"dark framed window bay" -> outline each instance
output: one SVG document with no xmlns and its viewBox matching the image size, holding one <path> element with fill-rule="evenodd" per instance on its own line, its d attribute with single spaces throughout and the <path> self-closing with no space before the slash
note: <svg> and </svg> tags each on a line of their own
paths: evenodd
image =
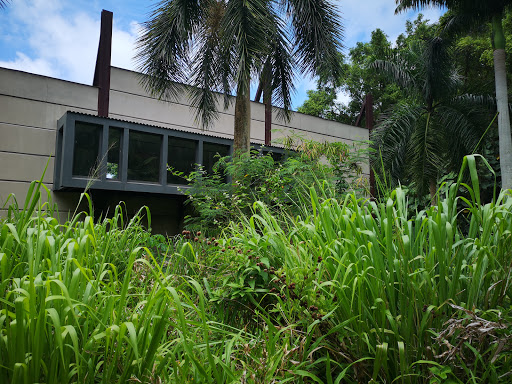
<svg viewBox="0 0 512 384">
<path fill-rule="evenodd" d="M 153 126 L 72 112 L 67 112 L 58 122 L 55 159 L 54 190 L 68 190 L 88 188 L 117 191 L 149 192 L 165 194 L 182 194 L 181 189 L 186 188 L 186 180 L 175 173 L 190 174 L 200 163 L 206 172 L 211 172 L 218 155 L 227 156 L 232 154 L 233 140 L 203 134 Z M 254 148 L 265 152 L 272 152 L 274 158 L 283 158 L 285 154 L 283 148 L 253 145 Z M 171 167 L 175 172 L 168 171 L 167 166 Z"/>
</svg>

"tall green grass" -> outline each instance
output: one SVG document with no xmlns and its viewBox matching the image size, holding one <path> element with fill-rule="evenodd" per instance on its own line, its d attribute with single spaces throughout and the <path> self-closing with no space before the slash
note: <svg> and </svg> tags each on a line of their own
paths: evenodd
<svg viewBox="0 0 512 384">
<path fill-rule="evenodd" d="M 462 184 L 462 176 L 438 200 L 438 204 L 416 214 L 414 218 L 408 217 L 408 199 L 402 189 L 393 190 L 386 202 L 377 203 L 349 195 L 342 201 L 320 197 L 311 189 L 313 212 L 291 222 L 285 227 L 263 205 L 255 204 L 256 213 L 243 225 L 233 226 L 231 235 L 241 247 L 255 251 L 253 259 L 243 261 L 246 268 L 252 268 L 264 278 L 271 268 L 277 270 L 268 283 L 268 296 L 254 294 L 262 304 L 269 302 L 269 296 L 275 296 L 274 305 L 268 307 L 277 322 L 294 324 L 307 334 L 302 362 L 321 382 L 378 382 L 423 383 L 436 382 L 435 369 L 447 367 L 447 379 L 452 382 L 505 383 L 512 368 L 512 356 L 503 350 L 511 349 L 510 328 L 507 336 L 497 336 L 498 327 L 478 340 L 467 339 L 461 347 L 473 352 L 465 359 L 456 353 L 453 361 L 439 357 L 448 349 L 457 345 L 457 338 L 465 333 L 462 327 L 443 339 L 435 339 L 448 325 L 450 320 L 468 318 L 468 314 L 457 307 L 504 322 L 502 315 L 511 319 L 512 203 L 508 191 L 501 193 L 493 204 L 480 205 L 478 180 L 476 176 L 476 156 L 465 158 L 464 167 L 469 166 L 473 185 Z M 462 233 L 458 225 L 463 215 L 470 223 L 468 233 Z M 459 197 L 461 187 L 468 191 L 471 199 Z M 461 203 L 467 207 L 460 212 Z M 265 265 L 254 264 L 256 259 Z M 508 346 L 502 350 L 500 343 Z"/>
<path fill-rule="evenodd" d="M 298 218 L 282 217 L 256 202 L 255 213 L 226 229 L 220 240 L 179 237 L 171 242 L 166 253 L 155 258 L 148 247 L 150 235 L 142 226 L 143 215 L 150 219 L 148 210 L 142 210 L 130 220 L 119 206 L 110 219 L 94 221 L 91 214 L 81 213 L 64 224 L 57 221 L 51 203 L 40 204 L 40 192 L 50 193 L 40 183 L 34 182 L 22 207 L 13 200 L 6 219 L 0 222 L 0 383 L 14 383 L 314 383 L 507 383 L 512 369 L 511 336 L 512 200 L 507 192 L 502 192 L 492 204 L 480 205 L 475 156 L 468 157 L 464 163 L 470 170 L 472 185 L 462 184 L 462 175 L 437 201 L 437 205 L 409 217 L 407 194 L 396 188 L 382 204 L 348 194 L 343 201 L 330 198 L 327 190 L 311 189 L 311 200 Z M 469 225 L 459 226 L 461 220 L 467 220 Z"/>
<path fill-rule="evenodd" d="M 23 208 L 14 199 L 7 217 L 0 225 L 0 383 L 76 383 L 177 382 L 210 382 L 225 383 L 234 381 L 236 369 L 232 358 L 237 352 L 243 332 L 212 321 L 202 289 L 194 280 L 175 273 L 187 268 L 182 256 L 170 254 L 167 259 L 157 262 L 145 244 L 149 235 L 141 224 L 143 211 L 127 221 L 121 207 L 117 207 L 112 217 L 96 224 L 91 215 L 82 213 L 63 225 L 57 222 L 50 204 L 40 205 L 41 183 L 33 182 Z"/>
</svg>

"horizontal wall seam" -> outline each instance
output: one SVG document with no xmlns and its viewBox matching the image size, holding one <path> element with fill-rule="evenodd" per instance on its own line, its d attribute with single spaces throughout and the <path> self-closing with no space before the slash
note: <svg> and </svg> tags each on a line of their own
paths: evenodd
<svg viewBox="0 0 512 384">
<path fill-rule="evenodd" d="M 122 114 L 112 113 L 111 112 L 110 117 L 116 116 L 120 116 L 126 119 L 134 119 L 141 120 L 153 123 L 152 125 L 170 125 L 187 129 L 192 130 L 197 133 L 206 132 L 219 133 L 228 137 L 225 138 L 231 139 L 233 135 L 226 134 L 225 132 L 213 130 L 207 130 L 203 131 L 197 128 L 192 127 L 179 124 L 164 122 L 163 121 L 131 116 Z M 275 124 L 282 128 L 299 131 L 317 134 L 317 135 L 322 136 L 329 137 L 345 141 L 357 142 L 365 139 L 357 140 L 333 135 L 324 133 L 320 133 L 303 129 L 284 126 Z M 257 139 L 251 136 L 251 141 L 258 141 L 263 142 L 263 139 Z"/>
<path fill-rule="evenodd" d="M 97 109 L 93 109 L 80 106 L 64 104 L 49 101 L 17 96 L 8 94 L 0 93 L 0 96 L 3 96 L 18 99 L 37 102 L 45 104 L 48 104 L 57 105 L 69 108 L 76 108 L 89 111 L 93 111 L 93 112 L 97 113 Z"/>
<path fill-rule="evenodd" d="M 47 130 L 45 131 L 55 132 L 57 128 L 52 128 L 37 126 L 26 125 L 22 124 L 6 122 L 0 121 L 0 124 L 13 126 L 27 128 L 34 129 Z"/>
<path fill-rule="evenodd" d="M 156 127 L 161 128 L 167 129 L 169 128 L 162 125 L 169 125 L 173 126 L 188 129 L 184 132 L 203 134 L 203 132 L 217 133 L 223 135 L 221 138 L 229 139 L 231 140 L 232 138 L 230 134 L 226 134 L 225 132 L 207 129 L 203 131 L 203 130 L 197 128 L 179 124 L 174 123 L 164 122 L 163 121 L 131 116 L 127 115 L 114 113 L 110 113 L 108 117 L 115 119 L 113 116 L 118 116 L 123 117 L 118 120 L 134 119 L 146 121 L 161 124 Z M 136 122 L 138 124 L 144 124 Z M 150 125 L 155 125 L 153 124 L 147 124 Z M 261 141 L 263 140 L 258 140 Z"/>
<path fill-rule="evenodd" d="M 111 91 L 117 92 L 148 99 L 163 102 L 170 103 L 174 104 L 191 108 L 196 108 L 188 104 L 181 103 L 177 101 L 161 99 L 149 96 L 121 90 L 111 88 Z M 235 115 L 224 111 L 219 111 L 220 114 L 222 114 L 230 116 L 234 116 Z M 254 119 L 258 122 L 259 120 Z"/>
<path fill-rule="evenodd" d="M 272 124 L 282 128 L 298 130 L 305 132 L 317 134 L 322 136 L 326 136 L 351 141 L 359 141 L 353 139 L 322 133 L 316 131 L 312 131 L 302 128 L 291 127 L 280 124 L 273 121 Z M 141 97 L 153 100 L 166 102 L 188 107 L 193 108 L 192 106 L 174 101 L 168 100 L 160 100 L 156 98 L 144 95 L 142 95 L 130 92 L 113 89 L 110 90 L 120 93 L 123 93 L 139 97 Z M 146 121 L 158 122 L 162 124 L 171 124 L 157 120 L 138 118 Z M 221 111 L 217 111 L 222 114 L 229 116 L 234 116 L 233 114 Z M 172 124 L 178 126 L 185 127 L 189 129 L 194 129 L 199 130 L 196 128 L 176 124 Z M 264 120 L 258 119 L 251 119 L 251 120 L 264 123 Z M 115 114 L 115 115 L 128 117 L 127 115 Z M 349 126 L 355 128 L 359 128 L 361 127 Z M 218 131 L 210 131 L 213 132 L 220 132 Z M 130 117 L 131 118 L 136 118 L 138 117 Z"/>
<path fill-rule="evenodd" d="M 34 156 L 48 158 L 53 158 L 56 157 L 52 154 L 48 155 L 42 154 L 28 153 L 22 152 L 8 151 L 0 150 L 0 153 L 13 154 L 19 155 Z"/>
<path fill-rule="evenodd" d="M 0 182 L 16 183 L 29 184 L 33 182 L 38 180 L 30 180 L 32 181 L 24 180 L 14 180 L 4 179 L 0 179 Z M 45 182 L 41 183 L 48 187 L 53 185 L 53 183 L 49 182 Z"/>
</svg>

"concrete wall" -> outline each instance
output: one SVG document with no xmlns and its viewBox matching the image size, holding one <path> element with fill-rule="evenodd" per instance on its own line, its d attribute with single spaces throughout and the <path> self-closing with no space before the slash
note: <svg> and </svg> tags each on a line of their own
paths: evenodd
<svg viewBox="0 0 512 384">
<path fill-rule="evenodd" d="M 111 71 L 110 117 L 146 124 L 156 125 L 180 130 L 193 131 L 228 138 L 233 138 L 234 101 L 228 109 L 224 111 L 219 102 L 219 119 L 207 131 L 203 131 L 199 125 L 194 121 L 194 113 L 191 109 L 186 95 L 170 102 L 161 101 L 153 97 L 139 85 L 139 74 L 131 71 L 113 67 Z M 293 113 L 291 121 L 287 123 L 279 120 L 274 113 L 272 127 L 272 140 L 292 134 L 298 134 L 317 141 L 342 141 L 350 144 L 355 141 L 368 140 L 368 129 L 356 127 L 298 113 Z M 264 104 L 251 102 L 251 141 L 255 143 L 264 143 Z"/>
<path fill-rule="evenodd" d="M 11 193 L 16 195 L 18 202 L 22 204 L 31 181 L 39 179 L 48 161 L 49 163 L 43 182 L 52 190 L 57 120 L 69 110 L 95 115 L 97 111 L 97 101 L 98 89 L 95 87 L 27 73 L 8 69 L 0 68 L 0 216 L 6 215 L 4 205 Z M 209 130 L 204 132 L 194 121 L 194 115 L 185 96 L 173 102 L 160 101 L 152 97 L 139 85 L 137 73 L 118 68 L 111 68 L 110 117 L 118 119 L 223 137 L 232 138 L 234 106 L 220 112 L 219 118 Z M 341 141 L 352 143 L 356 140 L 368 140 L 368 130 L 300 114 L 294 113 L 291 121 L 286 124 L 277 120 L 275 115 L 273 121 L 273 139 L 294 133 L 319 141 Z M 143 204 L 149 204 L 153 214 L 154 229 L 164 233 L 166 228 L 175 228 L 179 225 L 175 218 L 181 209 L 181 199 L 172 197 L 158 196 L 148 200 L 145 196 L 92 191 L 98 206 L 111 208 L 120 200 L 128 201 L 129 211 L 134 212 Z M 251 138 L 254 143 L 264 143 L 264 105 L 253 102 Z M 52 197 L 64 217 L 76 208 L 79 192 L 54 192 Z"/>
<path fill-rule="evenodd" d="M 53 173 L 57 120 L 68 111 L 74 111 L 92 114 L 96 114 L 97 102 L 97 88 L 89 86 L 8 69 L 0 68 L 0 216 L 6 215 L 4 205 L 12 192 L 22 206 L 31 181 L 40 179 L 48 161 L 48 167 L 43 180 L 50 190 L 53 184 Z M 59 208 L 63 215 L 69 210 L 74 210 L 79 193 L 59 193 L 53 195 L 53 201 L 58 204 Z"/>
</svg>

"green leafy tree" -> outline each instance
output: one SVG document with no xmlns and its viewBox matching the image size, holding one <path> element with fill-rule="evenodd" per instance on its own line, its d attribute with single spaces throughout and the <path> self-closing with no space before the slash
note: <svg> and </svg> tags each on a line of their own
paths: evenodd
<svg viewBox="0 0 512 384">
<path fill-rule="evenodd" d="M 423 14 L 419 13 L 415 20 L 407 20 L 405 24 L 405 32 L 399 35 L 396 40 L 396 46 L 398 50 L 404 49 L 408 50 L 410 44 L 417 40 L 426 41 L 431 39 L 435 37 L 438 29 L 438 23 L 431 23 L 429 19 L 425 19 Z"/>
<path fill-rule="evenodd" d="M 294 75 L 292 70 L 296 68 L 302 73 L 331 72 L 332 78 L 339 77 L 337 56 L 341 45 L 341 23 L 335 7 L 329 0 L 287 0 L 283 2 L 272 0 L 209 0 L 203 1 L 165 0 L 160 3 L 144 26 L 144 31 L 138 41 L 139 70 L 148 76 L 142 77 L 142 84 L 149 90 L 160 97 L 172 97 L 183 92 L 190 92 L 191 105 L 198 110 L 196 117 L 206 128 L 217 116 L 218 91 L 224 95 L 224 109 L 231 103 L 231 94 L 236 91 L 234 127 L 234 151 L 248 151 L 250 141 L 250 84 L 254 76 L 261 76 L 263 67 L 271 83 L 273 105 L 281 107 L 283 116 L 289 116 Z M 184 84 L 193 85 L 189 89 Z"/>
<path fill-rule="evenodd" d="M 410 8 L 415 9 L 426 6 L 437 6 L 446 7 L 454 13 L 450 25 L 466 25 L 468 30 L 472 25 L 480 25 L 485 22 L 490 22 L 492 26 L 492 41 L 494 48 L 493 54 L 497 108 L 499 113 L 498 120 L 500 164 L 502 179 L 502 189 L 512 189 L 512 139 L 510 129 L 510 121 L 508 99 L 506 68 L 506 40 L 503 25 L 503 20 L 506 9 L 512 5 L 512 0 L 397 0 L 398 7 L 395 12 L 400 12 Z"/>
<path fill-rule="evenodd" d="M 374 102 L 374 114 L 375 120 L 383 112 L 398 101 L 401 96 L 400 89 L 394 84 L 389 82 L 386 77 L 377 71 L 372 65 L 374 61 L 383 59 L 393 52 L 392 45 L 382 30 L 378 29 L 372 32 L 370 42 L 366 43 L 358 42 L 356 46 L 350 50 L 350 61 L 347 65 L 341 84 L 341 90 L 348 94 L 351 99 L 347 107 L 347 113 L 352 116 L 352 123 L 354 122 L 364 101 L 366 95 L 370 92 L 373 96 Z"/>
<path fill-rule="evenodd" d="M 346 113 L 342 104 L 336 101 L 337 97 L 335 88 L 329 87 L 318 87 L 317 90 L 308 90 L 307 95 L 308 97 L 302 105 L 298 108 L 298 112 L 327 119 L 344 123 L 351 124 L 352 120 L 351 116 Z"/>
<path fill-rule="evenodd" d="M 381 156 L 376 162 L 382 161 L 386 171 L 389 171 L 393 179 L 404 184 L 412 182 L 419 196 L 430 190 L 431 198 L 435 196 L 437 180 L 441 173 L 458 170 L 465 155 L 475 150 L 486 127 L 485 98 L 468 95 L 459 96 L 462 79 L 453 65 L 453 53 L 447 42 L 439 37 L 426 41 L 416 41 L 411 44 L 408 51 L 402 51 L 389 60 L 375 62 L 375 67 L 392 80 L 403 90 L 405 96 L 378 125 L 374 137 L 374 144 Z"/>
<path fill-rule="evenodd" d="M 374 117 L 377 121 L 380 115 L 404 97 L 398 85 L 389 82 L 387 78 L 372 66 L 373 62 L 384 59 L 390 55 L 403 49 L 408 50 L 408 44 L 415 40 L 419 40 L 433 37 L 434 27 L 420 14 L 415 21 L 406 23 L 406 33 L 399 36 L 394 47 L 382 30 L 378 29 L 373 31 L 369 42 L 358 42 L 355 47 L 351 48 L 347 59 L 340 54 L 339 59 L 342 66 L 342 74 L 337 80 L 335 92 L 343 92 L 349 96 L 350 100 L 346 105 L 334 102 L 335 98 L 332 88 L 326 87 L 327 77 L 320 74 L 317 90 L 307 94 L 308 98 L 299 109 L 300 112 L 346 123 L 353 124 L 357 117 L 367 94 L 372 93 L 374 102 Z"/>
</svg>

